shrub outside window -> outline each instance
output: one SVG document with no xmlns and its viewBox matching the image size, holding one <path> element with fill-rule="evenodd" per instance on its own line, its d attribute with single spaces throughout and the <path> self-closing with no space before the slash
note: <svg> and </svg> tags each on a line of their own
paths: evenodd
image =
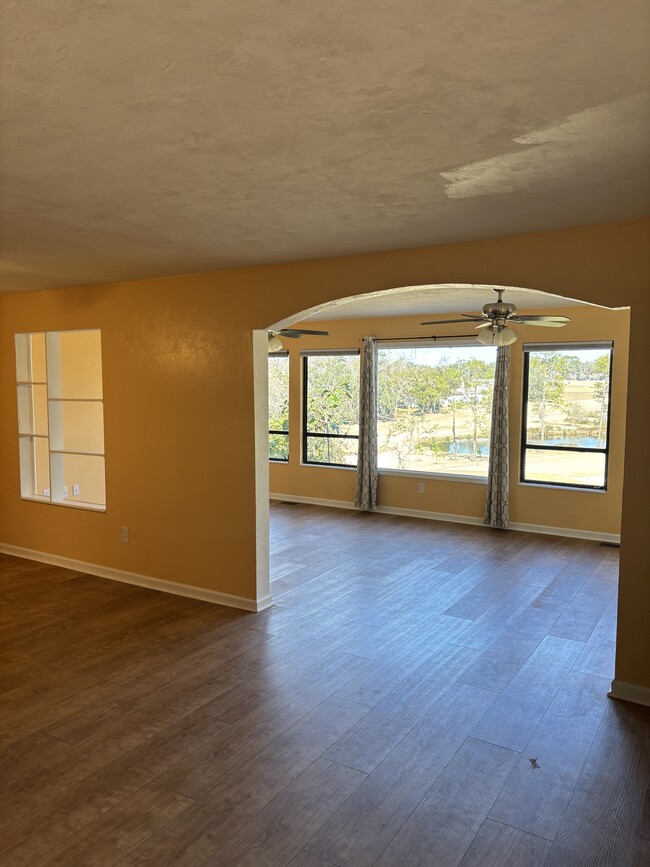
<svg viewBox="0 0 650 867">
<path fill-rule="evenodd" d="M 336 466 L 356 467 L 358 456 L 360 368 L 358 351 L 337 351 L 333 352 L 303 352 L 303 463 Z"/>
<path fill-rule="evenodd" d="M 521 468 L 520 482 L 606 490 L 607 476 L 613 343 L 599 343 L 573 344 L 529 344 L 524 346 L 524 375 Z"/>
</svg>

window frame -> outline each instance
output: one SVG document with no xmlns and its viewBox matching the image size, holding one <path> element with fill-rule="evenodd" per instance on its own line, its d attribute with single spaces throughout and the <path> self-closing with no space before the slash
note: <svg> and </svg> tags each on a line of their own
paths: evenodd
<svg viewBox="0 0 650 867">
<path fill-rule="evenodd" d="M 289 464 L 289 446 L 290 444 L 289 437 L 290 415 L 288 415 L 288 426 L 286 430 L 277 430 L 269 428 L 268 435 L 282 435 L 287 437 L 287 458 L 271 457 L 269 448 L 269 452 L 268 461 L 274 463 L 285 464 Z M 286 358 L 289 368 L 288 372 L 289 376 L 288 387 L 288 405 L 290 400 L 290 356 L 288 350 L 281 350 L 276 352 L 268 353 L 268 358 Z"/>
<path fill-rule="evenodd" d="M 358 456 L 356 464 L 350 464 L 329 462 L 308 460 L 308 441 L 309 437 L 325 439 L 348 439 L 359 440 L 359 435 L 318 433 L 307 431 L 308 384 L 308 358 L 315 357 L 333 356 L 337 357 L 346 356 L 356 356 L 360 359 L 360 350 L 341 350 L 306 350 L 301 353 L 302 395 L 301 421 L 302 441 L 302 447 L 301 452 L 303 465 L 352 469 L 358 469 Z M 359 377 L 362 372 L 359 367 Z"/>
<path fill-rule="evenodd" d="M 614 341 L 577 341 L 579 342 L 537 343 L 526 343 L 522 345 L 523 363 L 520 457 L 519 484 L 524 485 L 571 489 L 607 493 L 609 462 L 613 367 L 614 349 Z M 528 395 L 530 356 L 531 352 L 600 349 L 609 353 L 608 391 L 606 436 L 605 448 L 572 446 L 551 446 L 527 443 L 528 417 Z M 579 453 L 595 453 L 604 454 L 605 458 L 603 485 L 587 485 L 576 482 L 560 482 L 525 478 L 526 456 L 526 449 Z"/>
</svg>

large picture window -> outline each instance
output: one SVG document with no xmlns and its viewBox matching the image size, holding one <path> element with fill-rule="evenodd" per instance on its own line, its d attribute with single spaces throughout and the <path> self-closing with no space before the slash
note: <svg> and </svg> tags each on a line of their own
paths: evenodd
<svg viewBox="0 0 650 867">
<path fill-rule="evenodd" d="M 99 330 L 82 330 L 44 333 L 22 333 L 15 336 L 17 382 L 18 427 L 21 493 L 22 498 L 104 511 L 106 503 L 105 481 L 101 338 Z"/>
<path fill-rule="evenodd" d="M 606 490 L 609 440 L 609 421 L 612 351 L 611 343 L 524 345 L 524 392 L 522 434 L 521 482 Z"/>
<path fill-rule="evenodd" d="M 269 402 L 269 460 L 287 462 L 289 457 L 289 356 L 287 351 L 269 355 L 268 364 L 269 380 L 268 384 Z"/>
<path fill-rule="evenodd" d="M 358 455 L 360 366 L 358 351 L 325 353 L 304 353 L 303 358 L 303 463 L 356 467 Z"/>
<path fill-rule="evenodd" d="M 469 346 L 394 346 L 378 349 L 378 467 L 382 469 L 487 478 L 493 389 L 496 357 L 496 348 L 473 345 Z"/>
</svg>

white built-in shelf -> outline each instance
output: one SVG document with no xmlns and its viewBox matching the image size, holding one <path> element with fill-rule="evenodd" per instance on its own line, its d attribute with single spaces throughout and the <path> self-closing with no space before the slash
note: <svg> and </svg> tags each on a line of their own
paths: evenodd
<svg viewBox="0 0 650 867">
<path fill-rule="evenodd" d="M 48 402 L 53 402 L 62 403 L 66 402 L 81 403 L 91 403 L 102 404 L 102 398 L 93 398 L 71 397 L 48 397 Z"/>
<path fill-rule="evenodd" d="M 45 503 L 49 505 L 54 505 L 72 508 L 88 510 L 100 512 L 106 512 L 106 506 L 99 504 L 82 501 L 58 500 L 47 497 L 36 495 L 22 495 L 20 499 L 36 502 Z"/>
<path fill-rule="evenodd" d="M 55 455 L 75 455 L 93 457 L 104 457 L 104 453 L 96 451 L 85 451 L 69 449 L 50 449 L 50 454 Z"/>
<path fill-rule="evenodd" d="M 15 335 L 21 482 L 21 498 L 81 509 L 105 511 L 104 442 L 101 361 L 101 336 L 97 328 L 77 331 L 24 333 Z M 66 490 L 72 490 L 78 484 L 80 488 L 81 498 L 66 499 Z M 103 501 L 89 502 L 84 496 Z"/>
</svg>

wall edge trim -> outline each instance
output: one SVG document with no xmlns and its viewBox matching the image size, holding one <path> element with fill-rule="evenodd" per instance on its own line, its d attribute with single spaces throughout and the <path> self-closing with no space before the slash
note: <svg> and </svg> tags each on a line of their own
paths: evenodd
<svg viewBox="0 0 650 867">
<path fill-rule="evenodd" d="M 570 528 L 565 528 L 514 522 L 510 524 L 510 530 L 539 534 L 560 536 L 595 541 L 602 541 L 616 544 L 620 543 L 620 535 L 609 533 Z M 478 517 L 403 508 L 379 506 L 376 511 L 380 513 L 401 516 L 480 526 L 484 526 L 482 518 Z M 296 495 L 269 493 L 269 499 L 285 502 L 292 502 L 353 510 L 357 509 L 352 501 L 330 500 Z"/>
<path fill-rule="evenodd" d="M 650 707 L 650 688 L 615 679 L 611 683 L 611 688 L 608 697 Z"/>
<path fill-rule="evenodd" d="M 169 594 L 253 612 L 259 612 L 271 606 L 273 602 L 270 595 L 255 600 L 185 584 L 90 563 L 46 552 L 0 543 L 0 553 L 83 572 L 98 577 L 117 581 Z"/>
<path fill-rule="evenodd" d="M 518 531 L 548 535 L 554 535 L 593 541 L 607 542 L 613 544 L 620 544 L 620 534 L 611 533 L 572 528 L 551 527 L 551 526 L 512 522 L 510 525 L 510 529 Z"/>
<path fill-rule="evenodd" d="M 431 511 L 403 508 L 377 506 L 377 512 L 392 515 L 410 517 L 454 523 L 459 523 L 473 525 L 483 525 L 483 519 L 472 516 L 466 516 L 449 513 L 429 512 Z"/>
<path fill-rule="evenodd" d="M 352 501 L 343 501 L 284 494 L 269 493 L 269 499 L 281 502 L 306 504 L 324 506 L 333 508 L 337 508 L 355 511 L 356 507 Z"/>
</svg>

